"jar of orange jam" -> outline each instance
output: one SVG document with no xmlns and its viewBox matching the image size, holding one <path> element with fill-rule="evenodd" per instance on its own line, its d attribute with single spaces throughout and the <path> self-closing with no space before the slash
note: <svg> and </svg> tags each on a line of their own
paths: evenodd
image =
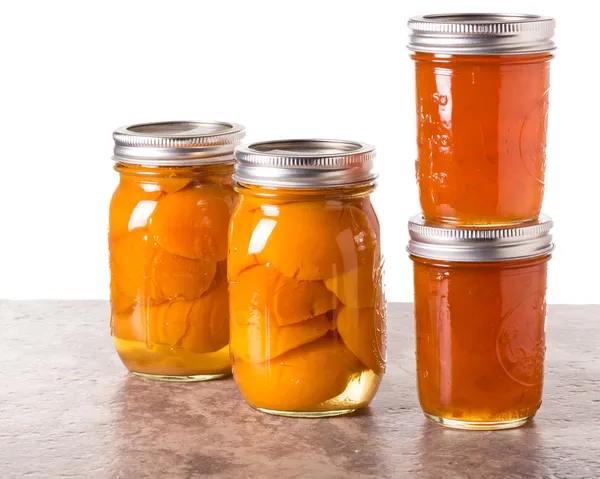
<svg viewBox="0 0 600 479">
<path fill-rule="evenodd" d="M 234 177 L 239 198 L 230 224 L 228 268 L 230 299 L 230 342 L 234 377 L 241 393 L 250 405 L 264 412 L 289 416 L 312 417 L 339 415 L 367 406 L 375 395 L 385 369 L 386 311 L 382 281 L 382 264 L 379 223 L 371 201 L 376 175 L 373 171 L 374 148 L 362 143 L 324 140 L 290 140 L 258 143 L 236 149 L 236 168 Z"/>
<path fill-rule="evenodd" d="M 544 191 L 549 82 L 549 67 L 553 48 L 554 19 L 532 15 L 456 14 L 452 15 L 427 15 L 410 19 L 408 25 L 411 33 L 409 43 L 416 69 L 416 105 L 418 158 L 415 166 L 422 210 L 426 220 L 466 225 L 513 224 L 536 219 L 540 213 Z"/>
<path fill-rule="evenodd" d="M 449 427 L 465 429 L 501 429 L 519 427 L 533 417 L 541 404 L 544 372 L 547 264 L 553 249 L 550 218 L 544 215 L 528 226 L 472 229 L 440 226 L 427 223 L 420 214 L 409 221 L 410 238 L 408 248 L 414 267 L 417 374 L 419 400 L 425 415 L 435 422 Z"/>
<path fill-rule="evenodd" d="M 112 197 L 109 218 L 109 241 L 111 284 L 111 331 L 118 354 L 126 367 L 135 374 L 156 379 L 179 381 L 206 380 L 230 374 L 227 274 L 226 270 L 228 225 L 235 201 L 231 176 L 233 171 L 233 149 L 245 135 L 241 125 L 215 122 L 168 122 L 136 125 L 119 128 L 114 133 L 114 153 L 115 169 L 120 175 L 120 181 Z"/>
</svg>

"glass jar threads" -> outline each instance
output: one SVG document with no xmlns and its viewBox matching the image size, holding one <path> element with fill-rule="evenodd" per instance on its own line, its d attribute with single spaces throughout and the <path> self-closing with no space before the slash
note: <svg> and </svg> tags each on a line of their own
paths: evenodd
<svg viewBox="0 0 600 479">
<path fill-rule="evenodd" d="M 456 228 L 428 223 L 419 214 L 409 221 L 410 238 L 408 248 L 414 267 L 417 374 L 419 400 L 425 415 L 433 421 L 449 427 L 468 429 L 502 429 L 520 426 L 534 416 L 541 403 L 544 372 L 547 264 L 553 248 L 550 232 L 552 221 L 546 215 L 526 226 L 480 229 Z"/>
<path fill-rule="evenodd" d="M 321 140 L 290 140 L 258 143 L 236 149 L 235 181 L 239 199 L 231 220 L 229 242 L 228 272 L 230 292 L 230 343 L 235 381 L 247 402 L 261 411 L 288 416 L 327 416 L 347 413 L 367 405 L 375 395 L 385 369 L 386 304 L 383 291 L 379 223 L 370 199 L 376 177 L 372 167 L 374 148 L 357 142 Z"/>
<path fill-rule="evenodd" d="M 111 281 L 111 330 L 118 354 L 126 367 L 135 374 L 156 379 L 185 381 L 210 379 L 230 374 L 227 275 L 226 269 L 228 225 L 235 201 L 231 177 L 233 170 L 233 149 L 245 135 L 243 126 L 230 123 L 210 122 L 167 122 L 125 126 L 114 131 L 115 147 L 114 151 L 115 169 L 121 177 L 111 201 L 109 219 L 109 242 Z"/>
<path fill-rule="evenodd" d="M 418 156 L 416 168 L 422 210 L 426 220 L 466 225 L 511 224 L 534 220 L 540 215 L 544 190 L 549 82 L 549 63 L 552 58 L 554 19 L 532 15 L 455 14 L 451 15 L 428 15 L 412 18 L 408 24 L 410 30 L 409 47 L 413 52 L 416 70 L 416 103 Z"/>
</svg>

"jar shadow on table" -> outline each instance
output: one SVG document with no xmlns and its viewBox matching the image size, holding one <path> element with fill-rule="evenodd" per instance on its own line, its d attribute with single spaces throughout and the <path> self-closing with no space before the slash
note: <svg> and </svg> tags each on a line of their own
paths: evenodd
<svg viewBox="0 0 600 479">
<path fill-rule="evenodd" d="M 448 429 L 426 422 L 421 429 L 417 452 L 417 464 L 426 477 L 458 477 L 472 478 L 486 477 L 491 474 L 495 477 L 544 477 L 549 471 L 543 465 L 543 459 L 540 455 L 542 443 L 533 421 L 520 428 L 501 431 L 465 431 Z"/>
<path fill-rule="evenodd" d="M 134 477 L 142 472 L 149 473 L 156 477 L 173 474 L 181 475 L 226 473 L 237 466 L 232 455 L 226 451 L 217 455 L 208 452 L 220 440 L 215 432 L 215 424 L 232 412 L 225 409 L 231 406 L 232 383 L 228 385 L 228 380 L 217 380 L 204 384 L 199 388 L 197 383 L 168 383 L 139 378 L 127 374 L 121 386 L 112 399 L 117 425 L 113 456 L 115 469 L 127 477 Z M 229 436 L 232 432 L 224 429 L 223 436 Z"/>
<path fill-rule="evenodd" d="M 301 419 L 273 416 L 254 410 L 244 402 L 231 380 L 220 380 L 202 384 L 164 383 L 127 376 L 111 401 L 117 424 L 113 445 L 112 468 L 128 477 L 151 471 L 153 476 L 178 474 L 184 476 L 199 474 L 233 475 L 242 468 L 251 477 L 285 476 L 296 473 L 299 466 L 309 478 L 320 474 L 326 477 L 350 477 L 365 474 L 390 477 L 390 459 L 386 453 L 385 426 L 378 419 L 377 413 L 367 408 L 345 417 L 313 419 Z"/>
</svg>

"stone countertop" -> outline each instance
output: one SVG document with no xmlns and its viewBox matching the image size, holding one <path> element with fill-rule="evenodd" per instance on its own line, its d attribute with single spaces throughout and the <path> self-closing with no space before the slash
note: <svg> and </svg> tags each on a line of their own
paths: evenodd
<svg viewBox="0 0 600 479">
<path fill-rule="evenodd" d="M 20 302 L 1 301 L 0 365 L 3 369 L 0 391 L 0 477 L 16 477 L 246 477 L 325 478 L 414 477 L 506 478 L 527 477 L 600 477 L 600 306 L 550 306 L 548 324 L 546 383 L 542 408 L 533 422 L 520 429 L 490 432 L 453 431 L 428 423 L 420 411 L 416 395 L 412 305 L 392 304 L 389 309 L 388 371 L 378 394 L 369 408 L 352 416 L 324 419 L 296 419 L 275 417 L 255 411 L 244 403 L 231 379 L 189 384 L 155 382 L 128 375 L 114 351 L 108 328 L 108 303 L 100 301 L 50 301 Z"/>
</svg>

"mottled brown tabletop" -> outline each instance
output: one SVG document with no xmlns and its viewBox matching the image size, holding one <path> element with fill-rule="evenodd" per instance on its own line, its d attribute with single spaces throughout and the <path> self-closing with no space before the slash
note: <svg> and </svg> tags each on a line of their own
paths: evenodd
<svg viewBox="0 0 600 479">
<path fill-rule="evenodd" d="M 117 359 L 108 331 L 108 304 L 101 301 L 23 302 L 0 301 L 0 364 L 2 372 L 0 391 L 0 478 L 24 477 L 258 477 L 310 478 L 413 477 L 507 478 L 526 477 L 600 477 L 600 306 L 553 306 L 549 309 L 546 381 L 543 405 L 534 421 L 521 429 L 491 432 L 451 431 L 427 422 L 419 410 L 415 389 L 412 305 L 391 304 L 389 318 L 388 371 L 373 405 L 358 415 L 326 419 L 295 419 L 274 417 L 254 411 L 244 403 L 231 379 L 201 383 L 183 384 L 154 382 L 129 375 Z"/>
</svg>

